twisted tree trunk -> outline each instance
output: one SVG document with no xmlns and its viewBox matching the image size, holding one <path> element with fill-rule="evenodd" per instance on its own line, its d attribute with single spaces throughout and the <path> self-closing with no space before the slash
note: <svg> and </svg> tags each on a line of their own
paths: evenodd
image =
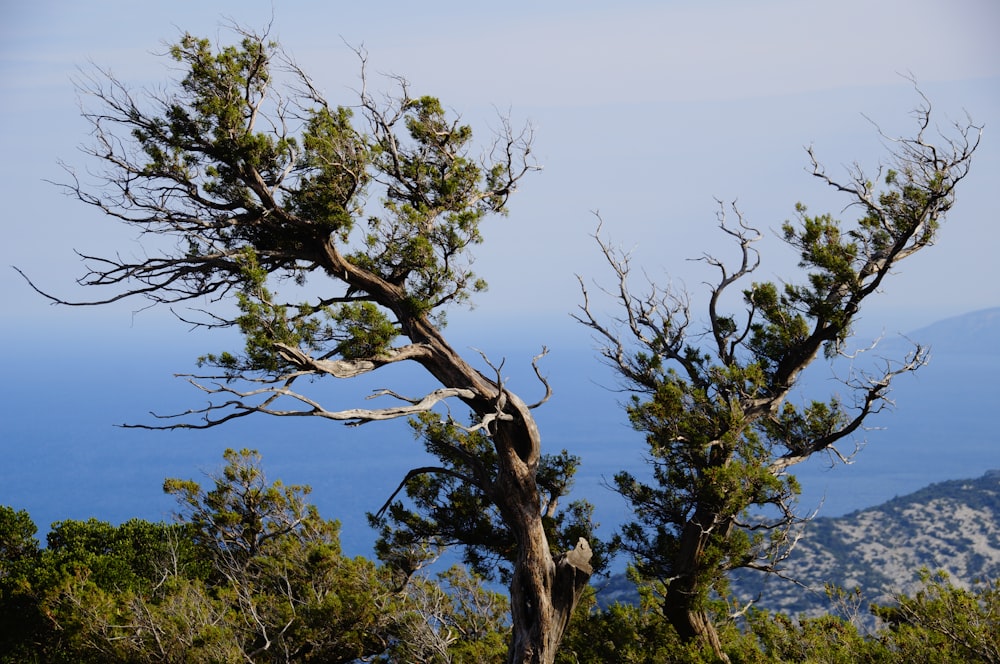
<svg viewBox="0 0 1000 664">
<path fill-rule="evenodd" d="M 462 399 L 482 419 L 492 418 L 492 440 L 498 455 L 498 472 L 490 496 L 517 542 L 517 556 L 513 563 L 513 574 L 510 589 L 512 628 L 507 660 L 508 664 L 550 664 L 554 659 L 566 628 L 592 573 L 590 544 L 582 537 L 571 551 L 554 556 L 543 524 L 540 494 L 536 479 L 542 453 L 541 436 L 529 406 L 518 396 L 485 377 L 462 359 L 442 337 L 439 330 L 422 318 L 412 318 L 405 321 L 410 339 L 430 349 L 430 353 L 418 361 L 445 386 L 465 386 L 477 396 Z"/>
<path fill-rule="evenodd" d="M 508 664 L 550 664 L 554 660 L 566 628 L 591 575 L 590 548 L 586 540 L 581 537 L 575 549 L 553 558 L 539 516 L 522 525 L 518 533 L 519 545 L 510 592 L 512 623 L 512 635 L 507 658 Z"/>
<path fill-rule="evenodd" d="M 664 614 L 683 642 L 698 640 L 711 648 L 714 655 L 722 662 L 730 662 L 723 649 L 720 638 L 711 617 L 703 605 L 704 584 L 699 578 L 705 564 L 703 557 L 718 519 L 702 507 L 691 521 L 687 523 L 682 534 L 674 568 L 677 576 L 668 583 L 664 600 Z"/>
</svg>

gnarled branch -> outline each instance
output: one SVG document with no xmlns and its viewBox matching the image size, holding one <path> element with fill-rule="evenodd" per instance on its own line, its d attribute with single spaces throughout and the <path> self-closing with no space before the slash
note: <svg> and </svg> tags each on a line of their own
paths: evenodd
<svg viewBox="0 0 1000 664">
<path fill-rule="evenodd" d="M 348 360 L 343 359 L 335 360 L 316 359 L 299 349 L 280 343 L 274 343 L 281 357 L 302 370 L 321 374 L 330 375 L 337 378 L 350 378 L 370 372 L 389 364 L 410 360 L 427 359 L 430 350 L 426 345 L 418 344 L 413 344 L 400 348 L 395 348 L 378 357 Z"/>
<path fill-rule="evenodd" d="M 163 430 L 184 429 L 205 429 L 217 426 L 231 420 L 256 413 L 286 417 L 317 417 L 344 422 L 350 426 L 357 426 L 368 422 L 389 420 L 407 417 L 431 410 L 435 405 L 449 398 L 473 399 L 476 395 L 472 390 L 457 388 L 440 388 L 418 398 L 404 397 L 390 390 L 379 390 L 368 397 L 392 396 L 410 405 L 371 409 L 354 408 L 336 411 L 327 410 L 316 401 L 288 388 L 287 384 L 243 391 L 221 384 L 209 386 L 200 383 L 192 378 L 191 383 L 208 394 L 229 394 L 235 398 L 218 404 L 214 403 L 200 409 L 193 409 L 173 415 L 156 415 L 163 420 L 201 414 L 202 423 L 185 422 L 160 426 L 137 424 L 122 425 L 127 428 Z M 273 405 L 282 396 L 297 401 L 308 407 L 303 409 L 278 408 Z M 210 414 L 229 409 L 235 411 L 220 417 L 212 417 Z M 264 396 L 262 403 L 254 404 L 249 400 Z"/>
</svg>

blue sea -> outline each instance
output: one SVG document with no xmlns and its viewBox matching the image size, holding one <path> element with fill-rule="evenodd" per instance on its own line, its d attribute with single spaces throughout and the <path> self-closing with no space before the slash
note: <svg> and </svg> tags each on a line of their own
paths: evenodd
<svg viewBox="0 0 1000 664">
<path fill-rule="evenodd" d="M 116 523 L 135 517 L 153 520 L 171 520 L 174 503 L 160 489 L 166 476 L 207 481 L 207 475 L 221 466 L 223 449 L 248 447 L 260 450 L 269 479 L 312 486 L 311 499 L 325 517 L 341 520 L 345 553 L 370 556 L 374 537 L 364 515 L 381 507 L 409 469 L 429 461 L 405 422 L 377 422 L 354 428 L 313 418 L 251 417 L 209 430 L 153 431 L 117 427 L 124 422 L 156 424 L 150 410 L 169 414 L 205 404 L 205 395 L 171 373 L 189 367 L 197 351 L 165 344 L 156 354 L 144 345 L 126 347 L 95 343 L 60 348 L 42 339 L 22 344 L 29 350 L 5 359 L 9 378 L 5 388 L 0 475 L 0 503 L 29 511 L 42 535 L 55 520 L 96 518 Z M 897 407 L 874 416 L 857 442 L 865 444 L 849 466 L 818 457 L 793 470 L 803 486 L 801 511 L 833 517 L 873 505 L 939 481 L 981 476 L 987 469 L 1000 468 L 1000 442 L 991 418 L 1000 406 L 992 381 L 1000 368 L 1000 354 L 983 354 L 957 347 L 937 352 L 931 364 L 913 375 L 901 377 L 893 394 Z M 594 502 L 601 534 L 608 535 L 629 516 L 624 501 L 606 486 L 620 469 L 644 473 L 642 438 L 630 429 L 619 404 L 627 396 L 616 390 L 615 379 L 584 344 L 566 349 L 555 348 L 540 364 L 555 391 L 550 401 L 535 411 L 548 452 L 568 451 L 584 459 L 572 497 Z M 379 388 L 409 385 L 417 395 L 431 384 L 404 371 L 331 386 L 316 384 L 330 407 L 372 406 L 360 397 Z M 544 392 L 529 368 L 535 348 L 509 351 L 503 371 L 511 387 L 531 403 Z M 37 369 L 37 352 L 61 353 L 51 372 Z M 839 387 L 818 373 L 810 387 L 831 393 Z"/>
</svg>

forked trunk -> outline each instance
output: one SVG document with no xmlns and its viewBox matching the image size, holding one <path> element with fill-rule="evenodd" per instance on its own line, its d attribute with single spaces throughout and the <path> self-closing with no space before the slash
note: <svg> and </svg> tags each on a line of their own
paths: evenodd
<svg viewBox="0 0 1000 664">
<path fill-rule="evenodd" d="M 521 547 L 522 554 L 517 561 L 510 589 L 512 620 L 512 635 L 507 660 L 508 664 L 552 664 L 566 629 L 591 575 L 589 544 L 582 537 L 574 549 L 553 559 L 549 552 L 543 531 L 539 528 L 541 539 Z"/>
<path fill-rule="evenodd" d="M 574 549 L 553 558 L 543 524 L 533 462 L 524 464 L 524 457 L 534 460 L 537 456 L 537 438 L 531 440 L 531 446 L 516 446 L 499 434 L 495 439 L 502 456 L 500 486 L 496 499 L 506 522 L 515 536 L 518 544 L 510 590 L 512 628 L 507 660 L 508 664 L 552 664 L 566 628 L 592 573 L 590 545 L 581 537 Z"/>
</svg>

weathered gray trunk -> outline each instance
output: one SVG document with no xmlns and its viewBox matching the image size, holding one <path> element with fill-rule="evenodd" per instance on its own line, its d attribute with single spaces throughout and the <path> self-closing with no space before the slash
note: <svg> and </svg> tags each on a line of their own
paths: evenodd
<svg viewBox="0 0 1000 664">
<path fill-rule="evenodd" d="M 544 528 L 536 479 L 537 464 L 540 454 L 540 439 L 532 421 L 521 403 L 511 394 L 512 410 L 519 411 L 524 419 L 499 427 L 494 439 L 500 459 L 500 475 L 495 499 L 518 544 L 510 590 L 512 630 L 507 660 L 508 664 L 552 664 L 566 628 L 592 573 L 590 545 L 582 537 L 573 550 L 553 557 Z"/>
<path fill-rule="evenodd" d="M 544 536 L 533 545 L 522 546 L 510 590 L 512 617 L 512 636 L 507 659 L 508 664 L 551 664 L 554 660 L 566 628 L 591 575 L 589 544 L 582 537 L 574 549 L 553 559 Z"/>
</svg>

